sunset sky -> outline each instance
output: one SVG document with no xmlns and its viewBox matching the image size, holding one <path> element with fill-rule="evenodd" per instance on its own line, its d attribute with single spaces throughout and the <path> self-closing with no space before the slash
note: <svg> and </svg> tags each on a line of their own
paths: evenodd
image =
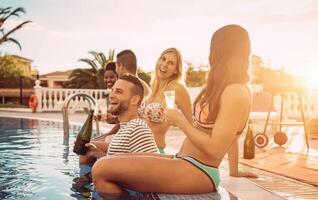
<svg viewBox="0 0 318 200">
<path fill-rule="evenodd" d="M 19 18 L 11 17 L 6 26 L 11 27 L 18 22 L 30 19 L 34 22 L 13 35 L 22 44 L 22 52 L 12 43 L 0 46 L 0 52 L 19 55 L 34 60 L 33 64 L 39 70 L 41 74 L 58 70 L 65 70 L 77 67 L 85 67 L 85 63 L 79 63 L 77 59 L 88 57 L 87 52 L 91 50 L 102 51 L 107 54 L 109 48 L 114 48 L 117 53 L 124 49 L 129 48 L 135 51 L 138 59 L 138 65 L 146 71 L 152 70 L 158 57 L 163 50 L 169 47 L 177 47 L 182 53 L 183 59 L 197 63 L 207 63 L 210 39 L 214 31 L 221 26 L 232 23 L 240 24 L 250 32 L 253 53 L 263 58 L 264 62 L 274 68 L 284 68 L 286 71 L 303 75 L 318 74 L 318 0 L 286 0 L 282 1 L 272 0 L 255 1 L 251 0 L 227 0 L 221 1 L 209 0 L 76 0 L 0 0 L 0 7 L 10 6 L 14 7 L 21 6 L 25 8 L 27 13 Z"/>
</svg>

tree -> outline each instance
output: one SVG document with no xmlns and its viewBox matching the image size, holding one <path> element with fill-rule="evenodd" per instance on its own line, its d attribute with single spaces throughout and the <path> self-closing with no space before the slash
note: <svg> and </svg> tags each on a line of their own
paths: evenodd
<svg viewBox="0 0 318 200">
<path fill-rule="evenodd" d="M 10 88 L 19 87 L 19 80 L 22 75 L 23 79 L 23 86 L 29 88 L 33 86 L 34 85 L 29 71 L 27 70 L 28 68 L 23 62 L 19 62 L 19 60 L 15 59 L 11 56 L 10 55 L 6 55 L 2 57 L 0 57 L 0 84 L 2 88 Z"/>
<path fill-rule="evenodd" d="M 107 58 L 102 52 L 90 51 L 88 53 L 93 56 L 93 59 L 87 58 L 82 58 L 78 61 L 83 62 L 88 64 L 91 68 L 90 70 L 81 69 L 76 71 L 70 75 L 70 79 L 75 81 L 81 79 L 81 76 L 87 77 L 88 76 L 91 83 L 86 82 L 86 84 L 90 85 L 91 86 L 97 86 L 94 88 L 98 89 L 97 88 L 101 89 L 106 88 L 106 86 L 104 82 L 104 75 L 106 64 L 114 60 L 114 50 L 110 49 Z M 69 83 L 68 86 L 72 85 L 76 85 L 78 84 Z M 79 86 L 75 88 L 82 88 L 86 86 Z"/>
<path fill-rule="evenodd" d="M 137 76 L 144 81 L 150 86 L 151 76 L 151 72 L 146 72 L 140 68 L 138 66 L 137 72 Z"/>
<path fill-rule="evenodd" d="M 287 90 L 291 91 L 298 88 L 298 86 L 294 87 L 297 82 L 297 77 L 296 77 L 285 72 L 284 71 L 283 69 L 279 70 L 275 70 L 270 67 L 265 65 L 261 57 L 254 55 L 253 54 L 251 59 L 252 71 L 252 83 L 257 84 L 262 84 L 264 89 L 264 91 L 269 91 L 274 92 Z"/>
<path fill-rule="evenodd" d="M 186 73 L 185 82 L 187 87 L 200 87 L 204 85 L 206 81 L 206 76 L 207 70 L 206 72 L 206 67 L 205 65 L 201 65 L 196 67 L 194 67 L 194 64 L 189 61 L 186 61 L 186 65 L 187 65 L 186 69 Z"/>
<path fill-rule="evenodd" d="M 9 31 L 5 31 L 4 27 L 3 27 L 6 20 L 8 20 L 11 16 L 15 16 L 19 17 L 20 14 L 25 12 L 24 8 L 20 7 L 16 8 L 17 9 L 12 10 L 12 7 L 8 7 L 4 8 L 0 8 L 0 31 L 2 34 L 2 36 L 0 38 L 0 45 L 7 42 L 12 42 L 16 44 L 19 48 L 21 51 L 21 46 L 19 42 L 15 39 L 9 36 L 15 32 L 20 29 L 25 25 L 31 22 L 33 21 L 25 21 L 16 26 L 10 30 Z"/>
<path fill-rule="evenodd" d="M 97 83 L 97 79 L 96 75 L 93 70 L 94 69 L 77 69 L 73 70 L 69 77 L 70 81 L 65 82 L 63 86 L 65 88 L 71 88 L 90 89 L 95 89 L 99 87 Z"/>
</svg>

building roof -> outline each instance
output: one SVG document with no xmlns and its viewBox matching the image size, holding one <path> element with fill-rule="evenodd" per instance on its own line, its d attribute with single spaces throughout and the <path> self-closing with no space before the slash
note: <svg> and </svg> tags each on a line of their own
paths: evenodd
<svg viewBox="0 0 318 200">
<path fill-rule="evenodd" d="M 69 76 L 72 72 L 74 70 L 68 70 L 66 71 L 59 71 L 51 72 L 46 74 L 40 75 L 40 78 L 46 78 L 50 76 Z"/>
<path fill-rule="evenodd" d="M 33 60 L 23 57 L 16 55 L 8 55 L 10 56 L 14 58 L 15 58 L 25 61 L 29 62 L 33 62 Z"/>
</svg>

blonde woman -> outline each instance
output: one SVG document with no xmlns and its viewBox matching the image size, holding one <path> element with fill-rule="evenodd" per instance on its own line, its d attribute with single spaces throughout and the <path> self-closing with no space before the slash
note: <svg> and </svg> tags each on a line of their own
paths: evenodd
<svg viewBox="0 0 318 200">
<path fill-rule="evenodd" d="M 191 103 L 189 95 L 184 85 L 180 83 L 183 77 L 183 72 L 182 61 L 181 56 L 179 52 L 176 48 L 169 48 L 162 52 L 162 53 L 157 61 L 155 71 L 152 78 L 151 88 L 151 92 L 148 98 L 144 102 L 141 106 L 140 111 L 140 115 L 145 118 L 154 135 L 156 143 L 158 147 L 161 154 L 165 153 L 164 149 L 166 146 L 165 136 L 170 126 L 165 120 L 163 112 L 167 106 L 165 100 L 165 91 L 173 91 L 175 95 L 175 107 L 181 110 L 181 111 L 190 123 L 192 123 L 191 112 Z"/>
</svg>

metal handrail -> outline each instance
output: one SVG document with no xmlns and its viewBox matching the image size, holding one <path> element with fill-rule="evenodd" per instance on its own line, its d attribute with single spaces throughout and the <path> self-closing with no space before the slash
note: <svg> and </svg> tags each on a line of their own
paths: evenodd
<svg viewBox="0 0 318 200">
<path fill-rule="evenodd" d="M 67 97 L 67 98 L 64 102 L 62 109 L 63 119 L 63 125 L 64 137 L 63 144 L 68 145 L 69 143 L 69 113 L 68 108 L 70 101 L 74 98 L 78 96 L 83 98 L 88 101 L 90 109 L 92 109 L 96 106 L 96 102 L 94 98 L 91 96 L 87 94 L 83 93 L 76 93 Z M 97 119 L 96 122 L 96 131 L 98 136 L 100 134 L 99 127 L 99 123 Z"/>
</svg>

